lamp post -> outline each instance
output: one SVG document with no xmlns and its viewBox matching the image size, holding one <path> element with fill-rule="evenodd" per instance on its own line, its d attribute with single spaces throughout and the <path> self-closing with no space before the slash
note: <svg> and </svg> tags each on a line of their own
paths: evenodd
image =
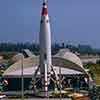
<svg viewBox="0 0 100 100">
<path fill-rule="evenodd" d="M 21 99 L 24 100 L 24 81 L 23 68 L 23 61 L 24 57 L 22 55 L 21 60 Z"/>
</svg>

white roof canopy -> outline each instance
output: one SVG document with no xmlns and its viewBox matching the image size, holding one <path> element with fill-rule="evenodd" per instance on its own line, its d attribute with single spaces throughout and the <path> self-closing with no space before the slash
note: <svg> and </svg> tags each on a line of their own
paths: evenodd
<svg viewBox="0 0 100 100">
<path fill-rule="evenodd" d="M 52 61 L 53 67 L 57 74 L 59 74 L 59 67 L 61 67 L 62 73 L 63 74 L 86 74 L 87 76 L 87 73 L 83 67 L 83 66 L 80 59 L 74 54 L 68 51 L 63 50 L 61 51 L 56 55 L 52 57 Z M 27 76 L 34 75 L 34 73 L 37 68 L 38 65 L 39 67 L 39 57 L 35 57 L 33 56 L 28 58 L 27 58 L 23 60 L 24 74 L 25 75 Z M 21 60 L 17 62 L 12 65 L 4 72 L 3 76 L 20 76 L 21 74 L 21 70 L 22 62 Z"/>
</svg>

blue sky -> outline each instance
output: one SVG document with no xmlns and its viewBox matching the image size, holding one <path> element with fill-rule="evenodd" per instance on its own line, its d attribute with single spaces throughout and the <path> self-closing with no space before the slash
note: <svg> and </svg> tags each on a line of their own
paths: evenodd
<svg viewBox="0 0 100 100">
<path fill-rule="evenodd" d="M 100 47 L 100 4 L 100 0 L 48 0 L 49 15 L 50 17 L 52 33 L 52 41 L 55 42 L 64 42 L 74 44 L 89 44 L 95 47 Z M 0 0 L 0 41 L 3 42 L 38 42 L 38 38 L 40 25 L 40 17 L 42 4 L 42 0 Z"/>
</svg>

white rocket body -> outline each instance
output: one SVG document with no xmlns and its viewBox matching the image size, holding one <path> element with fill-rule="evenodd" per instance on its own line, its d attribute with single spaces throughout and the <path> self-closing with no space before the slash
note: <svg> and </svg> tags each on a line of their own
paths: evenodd
<svg viewBox="0 0 100 100">
<path fill-rule="evenodd" d="M 43 83 L 45 86 L 45 81 L 47 81 L 47 83 L 49 83 L 49 79 L 48 80 L 45 80 L 45 77 L 46 75 L 48 79 L 50 76 L 51 66 L 52 65 L 51 58 L 51 34 L 50 25 L 48 13 L 47 8 L 47 6 L 45 2 L 43 3 L 42 14 L 41 18 L 40 31 L 40 72 L 43 79 L 42 80 L 42 85 Z M 46 65 L 47 68 L 45 68 L 45 63 Z"/>
</svg>

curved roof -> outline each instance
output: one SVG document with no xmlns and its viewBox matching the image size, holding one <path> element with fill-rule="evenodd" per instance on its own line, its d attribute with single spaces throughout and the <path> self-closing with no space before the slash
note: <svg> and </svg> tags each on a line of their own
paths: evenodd
<svg viewBox="0 0 100 100">
<path fill-rule="evenodd" d="M 62 49 L 54 56 L 57 57 L 63 58 L 76 64 L 81 67 L 83 67 L 82 63 L 79 57 L 73 53 L 71 52 L 67 49 Z"/>
<path fill-rule="evenodd" d="M 12 57 L 13 62 L 14 61 L 18 61 L 22 59 L 22 57 L 23 57 L 25 56 L 21 53 L 19 53 L 15 55 Z"/>
<path fill-rule="evenodd" d="M 52 57 L 52 65 L 55 66 L 61 66 L 62 68 L 66 68 L 77 71 L 84 73 L 82 74 L 87 74 L 87 73 L 84 69 L 80 59 L 74 54 L 70 52 L 65 50 L 61 50 L 59 53 Z M 37 56 L 38 57 L 31 56 L 33 57 L 25 58 L 23 61 L 23 67 L 26 68 L 31 68 L 39 65 L 39 57 Z M 19 70 L 21 70 L 22 62 L 21 60 L 17 62 L 12 65 L 4 72 L 3 76 L 9 75 L 9 73 Z"/>
</svg>

